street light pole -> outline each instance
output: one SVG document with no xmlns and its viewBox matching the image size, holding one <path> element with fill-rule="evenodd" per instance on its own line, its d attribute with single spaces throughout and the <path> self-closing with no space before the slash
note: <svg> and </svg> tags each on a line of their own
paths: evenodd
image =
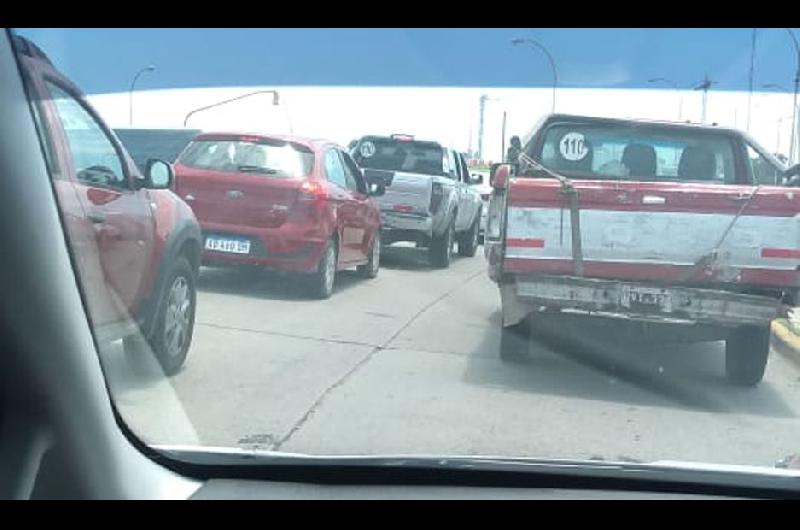
<svg viewBox="0 0 800 530">
<path fill-rule="evenodd" d="M 545 46 L 533 39 L 527 38 L 516 38 L 511 41 L 512 45 L 518 45 L 526 43 L 540 50 L 546 55 L 551 67 L 553 78 L 552 103 L 551 112 L 555 114 L 556 102 L 556 92 L 558 81 L 556 64 L 552 56 Z"/>
<path fill-rule="evenodd" d="M 749 132 L 751 119 L 751 106 L 753 87 L 754 69 L 754 65 L 756 41 L 757 28 L 753 28 L 752 32 L 751 49 L 751 57 L 749 73 L 749 80 L 748 103 L 747 110 L 746 131 Z"/>
<path fill-rule="evenodd" d="M 679 91 L 678 84 L 674 81 L 669 79 L 658 77 L 660 78 L 656 78 L 648 79 L 648 83 L 654 83 L 661 82 L 669 85 L 673 87 L 679 96 L 678 111 L 678 121 L 681 121 L 682 117 L 682 102 L 683 94 Z"/>
<path fill-rule="evenodd" d="M 795 147 L 797 132 L 797 104 L 798 90 L 800 87 L 800 45 L 792 29 L 786 28 L 792 40 L 797 57 L 797 66 L 794 81 L 794 87 L 792 109 L 793 113 L 791 137 L 789 160 L 791 163 L 795 162 L 796 151 Z"/>
<path fill-rule="evenodd" d="M 134 77 L 130 86 L 129 95 L 129 126 L 133 127 L 133 93 L 135 85 L 137 81 L 141 74 L 145 72 L 151 72 L 155 70 L 155 66 L 151 65 L 143 68 L 136 73 Z"/>
<path fill-rule="evenodd" d="M 279 93 L 274 90 L 260 90 L 225 100 L 209 105 L 191 111 L 184 117 L 183 126 L 186 127 L 188 120 L 193 114 L 216 107 L 239 100 L 255 95 L 268 93 L 273 95 L 273 105 L 276 106 L 279 104 Z"/>
<path fill-rule="evenodd" d="M 709 79 L 707 73 L 704 78 L 694 89 L 703 91 L 702 105 L 701 118 L 701 123 L 705 123 L 706 121 L 707 101 L 708 91 L 712 85 L 717 83 Z"/>
</svg>

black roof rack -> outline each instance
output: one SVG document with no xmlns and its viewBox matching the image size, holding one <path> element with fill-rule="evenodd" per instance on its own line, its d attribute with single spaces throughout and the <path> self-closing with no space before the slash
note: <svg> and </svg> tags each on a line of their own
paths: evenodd
<svg viewBox="0 0 800 530">
<path fill-rule="evenodd" d="M 49 58 L 36 44 L 24 37 L 17 35 L 14 36 L 16 52 L 26 55 L 30 57 L 42 60 L 51 66 L 53 65 Z"/>
</svg>

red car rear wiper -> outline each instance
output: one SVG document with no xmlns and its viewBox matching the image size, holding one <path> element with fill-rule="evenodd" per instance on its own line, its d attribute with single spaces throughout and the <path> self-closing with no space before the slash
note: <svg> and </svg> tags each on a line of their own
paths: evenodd
<svg viewBox="0 0 800 530">
<path fill-rule="evenodd" d="M 237 165 L 237 170 L 241 172 L 255 172 L 267 174 L 276 174 L 278 171 L 274 169 L 260 166 L 250 165 Z"/>
</svg>

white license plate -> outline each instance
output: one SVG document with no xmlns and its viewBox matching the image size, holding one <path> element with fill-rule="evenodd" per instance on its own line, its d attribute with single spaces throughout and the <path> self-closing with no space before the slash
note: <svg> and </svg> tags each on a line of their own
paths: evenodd
<svg viewBox="0 0 800 530">
<path fill-rule="evenodd" d="M 669 290 L 661 288 L 636 287 L 630 286 L 623 286 L 621 292 L 621 298 L 620 302 L 623 307 L 632 308 L 642 307 L 657 308 L 665 312 L 672 312 L 672 296 Z"/>
<path fill-rule="evenodd" d="M 208 250 L 222 252 L 241 254 L 249 254 L 250 250 L 250 241 L 220 238 L 208 237 L 205 241 L 205 248 Z"/>
</svg>

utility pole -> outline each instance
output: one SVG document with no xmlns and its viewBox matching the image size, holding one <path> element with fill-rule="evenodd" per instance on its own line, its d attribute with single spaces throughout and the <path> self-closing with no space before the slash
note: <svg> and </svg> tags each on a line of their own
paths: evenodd
<svg viewBox="0 0 800 530">
<path fill-rule="evenodd" d="M 502 130 L 502 134 L 501 157 L 501 161 L 505 161 L 505 145 L 506 131 L 507 111 L 505 110 L 503 111 Z"/>
<path fill-rule="evenodd" d="M 791 29 L 787 28 L 787 30 L 792 40 L 797 57 L 797 66 L 794 79 L 794 90 L 792 108 L 793 114 L 791 136 L 791 142 L 789 152 L 789 159 L 790 163 L 794 163 L 796 160 L 796 140 L 798 132 L 797 115 L 797 103 L 798 91 L 800 88 L 800 44 Z"/>
<path fill-rule="evenodd" d="M 484 121 L 485 103 L 488 98 L 486 94 L 480 95 L 479 104 L 479 119 L 478 142 L 478 158 L 483 161 L 483 147 L 484 125 Z"/>
<path fill-rule="evenodd" d="M 707 101 L 708 91 L 713 84 L 716 84 L 716 82 L 709 79 L 707 73 L 704 78 L 698 85 L 693 88 L 696 90 L 703 90 L 702 105 L 701 119 L 701 123 L 706 123 L 707 105 Z"/>
<path fill-rule="evenodd" d="M 752 32 L 751 47 L 751 56 L 749 74 L 749 82 L 748 101 L 747 112 L 746 129 L 748 133 L 750 131 L 751 113 L 751 105 L 753 88 L 754 74 L 754 64 L 756 41 L 757 28 L 753 28 Z"/>
</svg>

